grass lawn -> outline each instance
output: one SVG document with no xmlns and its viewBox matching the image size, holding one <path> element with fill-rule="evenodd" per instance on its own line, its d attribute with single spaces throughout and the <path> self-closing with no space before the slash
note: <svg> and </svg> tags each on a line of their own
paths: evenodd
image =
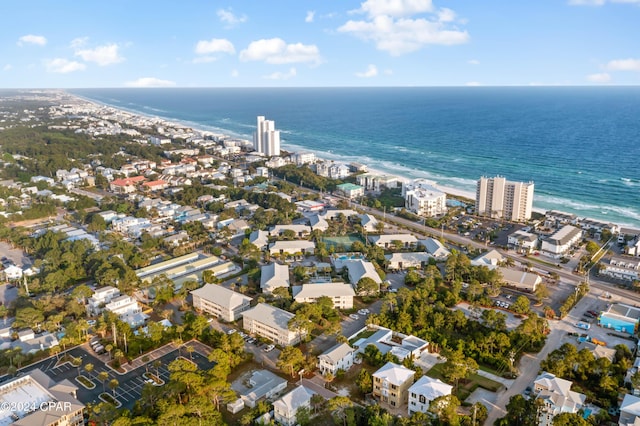
<svg viewBox="0 0 640 426">
<path fill-rule="evenodd" d="M 492 392 L 497 392 L 502 388 L 502 384 L 495 381 L 476 374 L 472 374 L 466 379 L 459 381 L 456 397 L 462 402 L 478 387 L 481 387 Z M 442 372 L 441 371 L 443 364 L 437 364 L 426 373 L 427 376 L 443 380 Z"/>
<path fill-rule="evenodd" d="M 377 331 L 375 330 L 365 330 L 354 338 L 349 341 L 349 344 L 352 345 L 358 340 L 362 338 L 367 338 L 374 334 Z"/>
</svg>

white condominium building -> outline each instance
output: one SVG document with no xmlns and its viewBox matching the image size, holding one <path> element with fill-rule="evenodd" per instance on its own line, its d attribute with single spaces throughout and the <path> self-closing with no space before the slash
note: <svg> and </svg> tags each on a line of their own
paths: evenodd
<svg viewBox="0 0 640 426">
<path fill-rule="evenodd" d="M 500 176 L 493 178 L 482 177 L 478 180 L 476 192 L 476 213 L 479 215 L 488 216 L 494 218 L 502 218 L 514 221 L 525 221 L 531 218 L 534 189 L 534 183 L 512 182 Z"/>
<path fill-rule="evenodd" d="M 191 292 L 193 299 L 193 305 L 195 309 L 205 312 L 216 317 L 222 318 L 223 320 L 231 322 L 239 319 L 240 313 L 249 309 L 252 298 L 236 292 L 219 285 L 208 284 Z"/>
<path fill-rule="evenodd" d="M 265 116 L 257 116 L 257 127 L 253 140 L 255 151 L 266 156 L 280 156 L 280 131 L 276 130 L 274 121 L 270 120 L 265 120 Z"/>
<path fill-rule="evenodd" d="M 429 217 L 435 216 L 446 213 L 446 194 L 440 191 L 427 181 L 420 179 L 409 183 L 404 183 L 402 192 L 405 199 L 405 207 L 409 210 L 419 215 Z"/>
<path fill-rule="evenodd" d="M 294 314 L 288 312 L 264 303 L 258 303 L 256 306 L 242 313 L 243 323 L 243 327 L 246 332 L 267 338 L 282 346 L 294 345 L 298 343 L 305 332 L 299 332 L 289 330 L 289 321 L 294 318 Z"/>
</svg>

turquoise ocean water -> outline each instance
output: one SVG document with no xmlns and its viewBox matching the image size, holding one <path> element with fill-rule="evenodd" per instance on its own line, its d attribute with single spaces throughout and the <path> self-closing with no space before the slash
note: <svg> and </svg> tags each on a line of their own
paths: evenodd
<svg viewBox="0 0 640 426">
<path fill-rule="evenodd" d="M 429 178 L 446 187 L 475 192 L 475 181 L 481 176 L 503 175 L 510 180 L 535 182 L 534 208 L 555 209 L 597 219 L 640 228 L 640 87 L 463 87 L 457 88 L 329 88 L 77 89 L 68 91 L 95 101 L 131 111 L 181 122 L 191 126 L 251 139 L 257 114 L 276 121 L 276 127 L 282 131 L 283 148 L 292 151 L 312 151 L 325 158 L 348 162 L 357 161 L 379 170 L 408 177 Z"/>
</svg>

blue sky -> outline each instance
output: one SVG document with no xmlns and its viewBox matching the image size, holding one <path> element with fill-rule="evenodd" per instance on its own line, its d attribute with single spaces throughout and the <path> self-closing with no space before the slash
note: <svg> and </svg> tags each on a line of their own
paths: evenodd
<svg viewBox="0 0 640 426">
<path fill-rule="evenodd" d="M 324 86 L 595 85 L 640 85 L 640 0 L 293 0 L 176 1 L 118 0 L 100 1 L 56 0 L 23 0 L 2 3 L 3 30 L 0 39 L 0 87 L 217 87 Z"/>
</svg>

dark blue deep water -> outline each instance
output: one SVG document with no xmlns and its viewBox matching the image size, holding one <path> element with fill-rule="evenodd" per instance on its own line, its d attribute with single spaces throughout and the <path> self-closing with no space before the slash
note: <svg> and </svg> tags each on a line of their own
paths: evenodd
<svg viewBox="0 0 640 426">
<path fill-rule="evenodd" d="M 197 128 L 216 131 L 251 139 L 257 114 L 276 121 L 276 127 L 282 131 L 283 148 L 292 151 L 312 151 L 324 158 L 365 163 L 374 169 L 409 177 L 426 177 L 443 186 L 475 192 L 475 181 L 481 176 L 503 175 L 510 180 L 535 182 L 534 208 L 555 209 L 601 220 L 640 227 L 640 87 L 513 87 L 505 88 L 461 87 L 457 88 L 319 88 L 85 89 L 69 90 L 74 94 L 115 107 L 185 123 Z"/>
</svg>

